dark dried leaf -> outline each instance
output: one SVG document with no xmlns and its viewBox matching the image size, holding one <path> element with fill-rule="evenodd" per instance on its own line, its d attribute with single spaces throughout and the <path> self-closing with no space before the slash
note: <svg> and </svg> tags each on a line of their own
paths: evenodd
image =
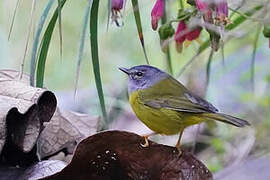
<svg viewBox="0 0 270 180">
<path fill-rule="evenodd" d="M 89 179 L 102 180 L 118 179 L 119 180 L 126 179 L 124 180 L 132 179 L 136 180 L 138 179 L 147 180 L 149 179 L 162 180 L 212 180 L 212 173 L 198 160 L 190 153 L 183 151 L 180 157 L 176 148 L 154 143 L 150 141 L 150 146 L 146 148 L 142 147 L 139 143 L 144 143 L 144 139 L 140 136 L 129 132 L 113 131 L 107 131 L 91 136 L 84 140 L 78 145 L 71 163 L 60 172 L 43 179 L 60 180 L 68 179 L 85 180 Z"/>
</svg>

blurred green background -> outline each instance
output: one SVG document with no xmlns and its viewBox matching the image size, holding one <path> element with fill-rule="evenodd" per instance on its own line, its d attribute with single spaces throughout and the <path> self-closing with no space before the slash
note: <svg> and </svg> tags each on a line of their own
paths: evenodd
<svg viewBox="0 0 270 180">
<path fill-rule="evenodd" d="M 195 136 L 197 140 L 211 146 L 199 154 L 202 160 L 206 162 L 209 168 L 214 171 L 218 171 L 228 164 L 236 157 L 238 152 L 261 156 L 269 153 L 270 145 L 270 70 L 270 50 L 268 46 L 268 40 L 260 33 L 255 63 L 254 90 L 252 92 L 251 75 L 251 64 L 253 45 L 257 27 L 261 24 L 252 20 L 248 21 L 232 32 L 232 39 L 226 43 L 224 48 L 225 60 L 223 65 L 221 49 L 213 57 L 209 86 L 206 88 L 206 65 L 210 51 L 210 49 L 198 56 L 179 79 L 193 91 L 202 96 L 206 95 L 206 99 L 223 112 L 244 118 L 251 122 L 252 128 L 238 129 L 222 124 L 217 124 L 215 128 L 208 127 L 211 131 L 211 136 L 197 134 L 197 127 L 191 127 L 190 133 L 184 136 L 186 142 L 192 144 Z M 55 92 L 58 98 L 58 102 L 60 107 L 93 115 L 100 114 L 98 97 L 96 92 L 90 50 L 90 43 L 87 35 L 81 68 L 77 96 L 73 98 L 80 37 L 85 9 L 87 4 L 86 0 L 80 1 L 68 1 L 62 11 L 63 43 L 63 58 L 60 57 L 59 35 L 57 25 L 54 31 L 46 65 L 45 78 L 45 87 Z M 118 27 L 110 21 L 108 32 L 106 28 L 107 18 L 107 1 L 100 1 L 99 24 L 99 45 L 100 65 L 107 110 L 115 121 L 110 125 L 110 129 L 122 129 L 140 133 L 150 131 L 136 119 L 127 101 L 127 94 L 125 93 L 126 81 L 125 75 L 118 71 L 118 67 L 129 67 L 140 64 L 145 64 L 145 58 L 138 37 L 130 0 L 128 1 L 122 15 L 123 26 Z M 0 68 L 19 70 L 24 54 L 31 8 L 31 1 L 22 1 L 19 6 L 10 40 L 7 38 L 17 0 L 0 0 Z M 166 71 L 166 55 L 161 51 L 158 33 L 152 30 L 150 15 L 154 2 L 150 0 L 140 1 L 140 9 L 146 49 L 150 64 Z M 196 42 L 192 42 L 190 46 L 184 48 L 181 54 L 176 52 L 174 42 L 170 42 L 173 68 L 173 72 L 175 76 L 197 51 L 200 45 Z M 47 2 L 43 0 L 37 2 L 34 14 L 34 21 L 26 58 L 25 72 L 29 73 L 30 56 L 34 34 L 41 14 Z M 158 136 L 153 139 L 166 144 L 174 145 L 176 137 L 166 137 Z M 169 17 L 176 17 L 178 6 L 177 1 L 170 1 Z M 208 38 L 208 33 L 204 30 L 200 37 L 202 41 Z M 243 9 L 247 9 L 257 2 L 253 2 L 246 5 Z M 235 6 L 234 1 L 229 1 L 231 6 Z M 205 129 L 203 124 L 200 129 Z M 217 156 L 211 156 L 214 152 Z M 55 2 L 53 9 L 57 6 Z M 239 148 L 240 144 L 244 149 Z"/>
</svg>

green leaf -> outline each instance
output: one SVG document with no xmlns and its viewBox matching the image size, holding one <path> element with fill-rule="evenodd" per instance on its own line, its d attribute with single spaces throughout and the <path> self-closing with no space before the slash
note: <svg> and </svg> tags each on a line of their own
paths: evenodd
<svg viewBox="0 0 270 180">
<path fill-rule="evenodd" d="M 262 28 L 262 25 L 259 25 L 256 32 L 255 37 L 253 44 L 253 49 L 251 63 L 251 84 L 253 92 L 254 92 L 254 84 L 255 68 L 255 61 L 256 57 L 257 47 L 258 42 L 260 33 Z"/>
<path fill-rule="evenodd" d="M 40 35 L 44 25 L 45 21 L 46 20 L 50 10 L 54 2 L 54 0 L 49 0 L 40 18 L 37 30 L 36 31 L 32 48 L 30 63 L 30 82 L 31 86 L 34 86 L 35 68 L 36 68 L 36 56 L 39 43 Z"/>
<path fill-rule="evenodd" d="M 90 15 L 90 11 L 92 3 L 93 0 L 88 0 L 88 4 L 86 8 L 83 22 L 82 31 L 80 39 L 79 51 L 78 55 L 78 59 L 76 72 L 75 85 L 74 97 L 75 97 L 77 89 L 79 78 L 79 74 L 81 65 L 82 57 L 83 55 L 85 42 L 86 32 L 88 25 Z"/>
<path fill-rule="evenodd" d="M 99 130 L 107 129 L 108 125 L 107 115 L 105 105 L 104 97 L 102 88 L 102 84 L 101 80 L 99 63 L 98 48 L 98 16 L 99 0 L 94 0 L 92 4 L 90 15 L 90 35 L 91 51 L 93 68 L 95 79 L 96 86 L 98 93 L 100 104 L 104 121 L 102 125 L 99 128 Z"/>
<path fill-rule="evenodd" d="M 45 68 L 46 61 L 50 43 L 53 31 L 55 27 L 56 22 L 58 17 L 58 6 L 57 8 L 54 12 L 53 16 L 50 21 L 44 34 L 42 41 L 40 45 L 40 51 L 38 59 L 37 73 L 36 78 L 36 86 L 39 87 L 43 87 L 44 76 Z M 66 1 L 67 0 L 62 0 L 60 8 L 62 9 Z"/>
<path fill-rule="evenodd" d="M 146 60 L 146 63 L 149 64 L 149 62 L 146 52 L 144 43 L 144 39 L 142 29 L 141 21 L 140 17 L 140 13 L 139 9 L 138 0 L 131 0 L 133 8 L 133 11 L 136 23 L 138 33 L 142 48 L 143 48 L 143 52 Z"/>
</svg>

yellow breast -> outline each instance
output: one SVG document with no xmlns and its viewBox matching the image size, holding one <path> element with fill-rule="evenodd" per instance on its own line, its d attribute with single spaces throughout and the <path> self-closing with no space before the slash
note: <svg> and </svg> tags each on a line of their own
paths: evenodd
<svg viewBox="0 0 270 180">
<path fill-rule="evenodd" d="M 176 134 L 180 131 L 181 128 L 184 128 L 184 124 L 183 124 L 181 119 L 181 115 L 177 112 L 176 111 L 163 108 L 158 109 L 154 108 L 152 108 L 143 104 L 140 100 L 140 95 L 139 97 L 140 90 L 137 90 L 130 95 L 129 100 L 130 103 L 133 110 L 138 118 L 139 119 L 147 126 L 156 133 L 169 135 Z"/>
</svg>

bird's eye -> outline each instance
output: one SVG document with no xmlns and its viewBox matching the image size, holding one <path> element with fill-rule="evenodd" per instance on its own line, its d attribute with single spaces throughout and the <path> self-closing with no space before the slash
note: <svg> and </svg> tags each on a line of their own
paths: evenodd
<svg viewBox="0 0 270 180">
<path fill-rule="evenodd" d="M 139 77 L 143 75 L 143 73 L 141 72 L 136 72 L 136 76 L 140 76 Z"/>
</svg>

